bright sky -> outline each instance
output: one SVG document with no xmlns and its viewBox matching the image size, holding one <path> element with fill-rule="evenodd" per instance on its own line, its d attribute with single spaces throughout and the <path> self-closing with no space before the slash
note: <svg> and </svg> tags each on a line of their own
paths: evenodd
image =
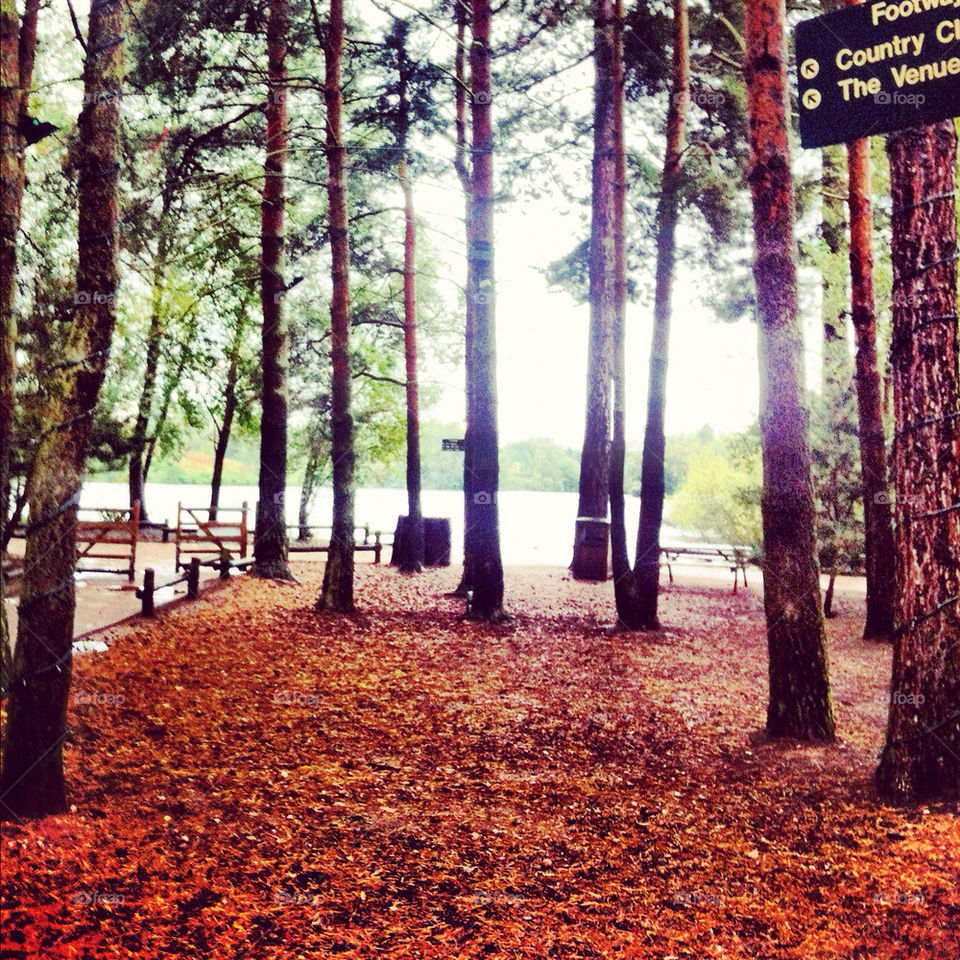
<svg viewBox="0 0 960 960">
<path fill-rule="evenodd" d="M 544 435 L 577 450 L 582 443 L 585 407 L 589 306 L 576 304 L 566 293 L 551 291 L 538 270 L 571 250 L 579 238 L 577 216 L 557 213 L 549 201 L 500 210 L 495 217 L 496 243 L 495 251 L 499 410 L 501 442 Z M 696 431 L 707 422 L 719 431 L 742 429 L 757 417 L 758 383 L 755 324 L 747 320 L 732 324 L 718 322 L 702 303 L 689 265 L 681 265 L 675 287 L 666 419 L 667 433 Z M 630 303 L 627 309 L 627 444 L 640 446 L 643 439 L 652 308 Z M 438 419 L 460 421 L 463 417 L 462 371 L 445 371 L 436 377 L 450 386 L 441 402 L 429 415 Z M 426 193 L 417 206 L 422 210 L 436 202 L 444 208 L 449 201 Z M 455 256 L 451 269 L 464 269 Z"/>
</svg>

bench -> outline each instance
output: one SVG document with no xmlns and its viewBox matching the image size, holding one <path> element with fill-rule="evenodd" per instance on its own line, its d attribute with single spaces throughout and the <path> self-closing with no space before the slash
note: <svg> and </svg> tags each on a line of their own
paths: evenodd
<svg viewBox="0 0 960 960">
<path fill-rule="evenodd" d="M 374 564 L 380 564 L 383 546 L 388 545 L 383 542 L 383 535 L 381 531 L 370 531 L 369 523 L 355 528 L 354 552 L 370 552 L 374 554 Z M 329 552 L 329 538 L 325 541 L 319 539 L 302 539 L 298 538 L 289 540 L 289 552 Z M 288 531 L 328 531 L 332 532 L 332 527 L 328 525 L 302 527 L 298 525 L 288 525 Z M 362 538 L 358 535 L 362 533 Z"/>
<path fill-rule="evenodd" d="M 210 507 L 194 508 L 184 507 L 178 502 L 177 523 L 175 530 L 175 572 L 188 567 L 191 559 L 197 556 L 204 564 L 219 560 L 224 552 L 244 558 L 248 555 L 249 535 L 247 516 L 247 502 L 238 508 L 218 507 L 216 520 L 209 519 Z M 236 519 L 220 520 L 222 514 L 239 515 Z"/>
<path fill-rule="evenodd" d="M 704 546 L 660 546 L 660 565 L 667 567 L 670 583 L 674 583 L 672 565 L 678 562 L 686 562 L 699 565 L 717 563 L 726 564 L 734 575 L 733 593 L 737 594 L 739 574 L 742 570 L 744 586 L 748 586 L 746 571 L 750 551 L 748 547 L 702 545 Z"/>
</svg>

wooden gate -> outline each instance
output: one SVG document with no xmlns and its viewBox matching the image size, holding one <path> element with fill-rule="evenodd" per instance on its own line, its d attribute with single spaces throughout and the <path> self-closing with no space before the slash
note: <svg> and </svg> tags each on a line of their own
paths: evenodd
<svg viewBox="0 0 960 960">
<path fill-rule="evenodd" d="M 232 556 L 246 557 L 248 546 L 247 501 L 239 508 L 218 507 L 216 520 L 209 520 L 210 507 L 188 508 L 179 503 L 177 517 L 175 570 L 185 569 L 193 556 L 199 556 L 201 563 L 219 560 L 224 549 Z M 220 519 L 223 514 L 232 515 L 230 520 Z M 237 519 L 231 518 L 239 513 Z"/>
<path fill-rule="evenodd" d="M 130 581 L 134 581 L 137 542 L 139 525 L 140 503 L 136 502 L 131 510 L 104 508 L 79 510 L 76 529 L 77 571 L 82 572 L 125 573 Z M 99 562 L 108 560 L 125 560 L 124 566 L 90 566 L 89 561 Z M 97 514 L 99 519 L 84 519 L 83 514 Z"/>
</svg>

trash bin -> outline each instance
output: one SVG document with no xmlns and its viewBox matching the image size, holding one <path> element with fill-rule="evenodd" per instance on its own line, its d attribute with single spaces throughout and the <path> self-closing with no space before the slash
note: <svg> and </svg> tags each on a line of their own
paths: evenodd
<svg viewBox="0 0 960 960">
<path fill-rule="evenodd" d="M 450 565 L 451 549 L 451 526 L 449 518 L 425 518 L 423 520 L 424 544 L 424 565 L 430 567 Z M 407 515 L 401 515 L 398 519 L 391 556 L 391 565 L 397 565 L 398 560 L 403 551 L 406 534 Z"/>
<path fill-rule="evenodd" d="M 606 518 L 578 517 L 576 521 L 574 552 L 572 571 L 576 579 L 584 580 L 605 581 L 608 576 L 609 537 L 609 522 Z"/>
</svg>

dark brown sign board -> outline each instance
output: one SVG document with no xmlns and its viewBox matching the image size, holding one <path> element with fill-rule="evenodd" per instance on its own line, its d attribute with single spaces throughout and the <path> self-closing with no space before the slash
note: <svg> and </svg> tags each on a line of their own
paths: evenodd
<svg viewBox="0 0 960 960">
<path fill-rule="evenodd" d="M 960 115 L 960 0 L 869 0 L 863 3 L 799 23 L 795 30 L 801 144 L 805 148 L 820 147 L 927 124 Z"/>
<path fill-rule="evenodd" d="M 465 451 L 465 441 L 462 437 L 458 439 L 442 439 L 442 450 L 447 451 Z"/>
</svg>

